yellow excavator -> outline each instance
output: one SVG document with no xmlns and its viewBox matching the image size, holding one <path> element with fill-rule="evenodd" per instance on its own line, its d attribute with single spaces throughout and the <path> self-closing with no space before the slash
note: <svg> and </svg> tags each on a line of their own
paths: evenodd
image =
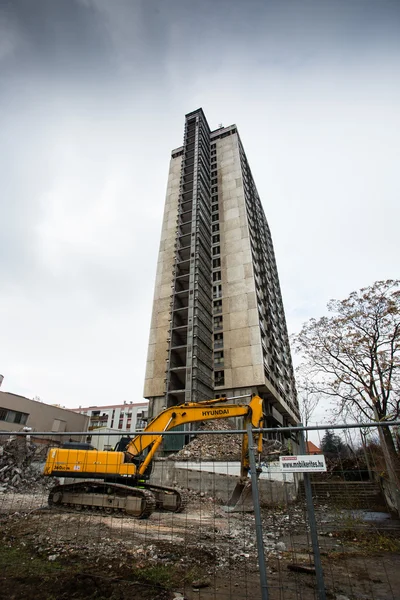
<svg viewBox="0 0 400 600">
<path fill-rule="evenodd" d="M 174 488 L 154 484 L 149 481 L 153 459 L 162 442 L 164 433 L 180 425 L 219 419 L 244 417 L 244 427 L 251 423 L 252 427 L 260 429 L 263 425 L 263 400 L 258 396 L 254 396 L 248 404 L 230 404 L 223 398 L 179 405 L 168 408 L 163 411 L 148 424 L 144 430 L 130 440 L 123 451 L 108 451 L 89 449 L 83 444 L 67 444 L 49 449 L 43 475 L 66 478 L 74 478 L 73 482 L 56 485 L 51 489 L 48 501 L 51 506 L 71 508 L 75 510 L 93 510 L 108 513 L 123 513 L 141 519 L 148 518 L 155 509 L 177 512 L 184 511 L 186 500 L 184 493 Z M 241 477 L 227 505 L 236 505 L 238 500 L 248 485 L 248 474 L 250 467 L 248 437 L 245 433 L 243 437 L 241 463 Z M 259 457 L 262 449 L 262 433 L 255 433 L 255 441 Z"/>
</svg>

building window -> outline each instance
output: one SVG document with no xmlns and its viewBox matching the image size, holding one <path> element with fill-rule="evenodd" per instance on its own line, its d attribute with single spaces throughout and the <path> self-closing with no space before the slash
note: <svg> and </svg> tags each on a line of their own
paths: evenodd
<svg viewBox="0 0 400 600">
<path fill-rule="evenodd" d="M 213 286 L 213 296 L 214 298 L 218 298 L 222 297 L 222 288 L 221 284 L 220 284 Z"/>
<path fill-rule="evenodd" d="M 225 384 L 224 379 L 224 371 L 215 371 L 215 386 L 221 386 Z"/>
<path fill-rule="evenodd" d="M 213 256 L 219 255 L 220 253 L 220 247 L 219 245 L 214 247 L 213 246 L 212 252 Z"/>
<path fill-rule="evenodd" d="M 213 273 L 213 280 L 214 282 L 222 280 L 221 279 L 221 271 L 217 271 Z"/>
<path fill-rule="evenodd" d="M 214 350 L 217 349 L 223 348 L 224 344 L 223 335 L 223 333 L 218 333 L 214 334 Z"/>
<path fill-rule="evenodd" d="M 222 330 L 223 326 L 223 317 L 221 316 L 216 316 L 213 318 L 214 330 L 214 331 L 218 331 Z"/>
<path fill-rule="evenodd" d="M 221 259 L 219 258 L 215 258 L 217 259 L 213 259 L 213 268 L 217 268 L 221 266 Z"/>
<path fill-rule="evenodd" d="M 214 352 L 214 365 L 219 366 L 223 366 L 224 362 L 224 352 L 222 351 L 216 351 L 218 352 Z"/>
<path fill-rule="evenodd" d="M 215 224 L 213 224 L 212 227 L 212 232 L 216 232 L 220 230 L 219 223 Z"/>
<path fill-rule="evenodd" d="M 218 301 L 214 301 L 213 308 L 213 314 L 221 314 L 222 312 L 222 300 L 216 300 Z"/>
<path fill-rule="evenodd" d="M 212 242 L 214 243 L 218 243 L 220 240 L 220 236 L 218 233 L 216 236 L 215 234 L 212 238 Z"/>
<path fill-rule="evenodd" d="M 25 425 L 29 416 L 29 413 L 25 413 L 4 408 L 0 408 L 0 420 L 5 422 L 18 424 Z"/>
</svg>

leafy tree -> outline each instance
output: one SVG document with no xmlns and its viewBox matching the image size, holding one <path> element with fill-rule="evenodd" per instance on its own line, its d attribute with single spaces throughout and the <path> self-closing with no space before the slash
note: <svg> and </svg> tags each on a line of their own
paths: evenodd
<svg viewBox="0 0 400 600">
<path fill-rule="evenodd" d="M 324 453 L 329 454 L 334 454 L 336 455 L 341 453 L 345 447 L 340 436 L 336 434 L 331 430 L 326 430 L 326 431 L 321 441 L 321 449 Z"/>
<path fill-rule="evenodd" d="M 304 367 L 312 378 L 313 391 L 329 396 L 335 400 L 337 416 L 345 417 L 350 414 L 356 415 L 360 421 L 373 421 L 386 422 L 398 419 L 400 415 L 400 280 L 388 280 L 376 282 L 371 286 L 352 293 L 345 300 L 333 300 L 328 303 L 328 311 L 333 315 L 309 320 L 295 338 L 295 348 L 303 354 L 305 360 Z M 379 430 L 389 476 L 400 485 L 397 450 L 389 427 L 380 427 Z"/>
</svg>

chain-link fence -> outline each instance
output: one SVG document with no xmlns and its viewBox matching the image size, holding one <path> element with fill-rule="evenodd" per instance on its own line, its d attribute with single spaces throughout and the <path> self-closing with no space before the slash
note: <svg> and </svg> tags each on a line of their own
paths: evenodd
<svg viewBox="0 0 400 600">
<path fill-rule="evenodd" d="M 227 429 L 193 433 L 190 443 L 177 452 L 154 459 L 150 478 L 138 481 L 135 491 L 116 494 L 111 480 L 86 478 L 83 449 L 69 438 L 71 434 L 59 435 L 57 444 L 53 433 L 5 434 L 0 438 L 0 517 L 2 584 L 0 598 L 71 598 L 214 599 L 358 599 L 393 600 L 400 597 L 400 522 L 395 514 L 398 503 L 399 450 L 396 426 L 389 426 L 384 438 L 375 425 L 327 431 L 328 425 L 308 431 L 308 445 L 299 453 L 319 455 L 323 445 L 327 471 L 309 474 L 284 471 L 282 465 L 303 442 L 299 428 L 271 429 L 263 431 L 264 447 L 258 464 L 251 470 L 246 483 L 240 480 L 242 432 Z M 64 478 L 57 467 L 57 477 L 43 476 L 46 459 L 58 445 L 67 445 Z M 101 449 L 116 445 L 104 436 L 91 432 L 90 444 Z M 96 470 L 99 475 L 106 459 L 113 466 L 117 452 L 98 453 Z M 55 486 L 76 484 L 78 488 L 54 492 Z M 121 486 L 129 490 L 129 476 Z"/>
</svg>

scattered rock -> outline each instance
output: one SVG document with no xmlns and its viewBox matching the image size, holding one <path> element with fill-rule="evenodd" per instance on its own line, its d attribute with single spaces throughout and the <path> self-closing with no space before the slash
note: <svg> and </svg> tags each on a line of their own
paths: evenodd
<svg viewBox="0 0 400 600">
<path fill-rule="evenodd" d="M 275 546 L 278 551 L 282 552 L 286 551 L 286 544 L 282 542 L 278 542 Z"/>
<path fill-rule="evenodd" d="M 199 589 L 208 587 L 212 584 L 211 583 L 209 580 L 205 579 L 201 579 L 192 582 L 192 588 L 195 589 Z"/>
<path fill-rule="evenodd" d="M 292 564 L 288 564 L 287 567 L 290 571 L 299 572 L 310 574 L 315 574 L 316 572 L 315 567 L 313 566 L 308 565 Z"/>
</svg>

